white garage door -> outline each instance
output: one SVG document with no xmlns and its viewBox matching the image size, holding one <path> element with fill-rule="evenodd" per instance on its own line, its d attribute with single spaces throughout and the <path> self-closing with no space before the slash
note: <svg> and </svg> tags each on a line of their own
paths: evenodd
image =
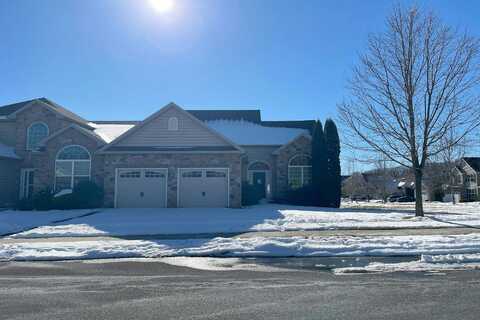
<svg viewBox="0 0 480 320">
<path fill-rule="evenodd" d="M 117 169 L 116 207 L 121 208 L 149 208 L 166 207 L 166 191 L 167 169 Z"/>
<path fill-rule="evenodd" d="M 228 169 L 180 169 L 179 173 L 179 207 L 228 207 L 228 177 L 229 173 Z"/>
</svg>

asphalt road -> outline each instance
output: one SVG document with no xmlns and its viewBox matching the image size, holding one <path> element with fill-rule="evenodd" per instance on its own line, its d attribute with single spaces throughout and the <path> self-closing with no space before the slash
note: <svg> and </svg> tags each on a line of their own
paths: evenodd
<svg viewBox="0 0 480 320">
<path fill-rule="evenodd" d="M 410 319 L 478 319 L 480 312 L 480 271 L 467 271 L 442 274 L 405 273 L 373 275 L 369 274 L 336 276 L 329 272 L 311 271 L 269 272 L 237 271 L 203 271 L 168 265 L 158 262 L 139 262 L 124 261 L 103 263 L 64 262 L 0 263 L 0 319 L 214 319 Z"/>
</svg>

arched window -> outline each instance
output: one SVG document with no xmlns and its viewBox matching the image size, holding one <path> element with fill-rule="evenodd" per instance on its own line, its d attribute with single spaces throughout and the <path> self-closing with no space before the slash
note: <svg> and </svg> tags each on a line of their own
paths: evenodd
<svg viewBox="0 0 480 320">
<path fill-rule="evenodd" d="M 168 119 L 168 130 L 171 131 L 178 131 L 178 118 L 174 117 L 172 117 Z"/>
<path fill-rule="evenodd" d="M 289 185 L 292 189 L 296 189 L 310 184 L 312 179 L 312 172 L 311 157 L 307 155 L 296 155 L 290 159 L 288 167 L 288 181 Z"/>
<path fill-rule="evenodd" d="M 55 191 L 58 192 L 67 189 L 73 189 L 76 184 L 81 181 L 87 181 L 90 179 L 91 159 L 90 155 L 87 149 L 78 145 L 71 145 L 63 148 L 57 154 L 55 170 Z"/>
<path fill-rule="evenodd" d="M 35 122 L 28 127 L 27 132 L 27 150 L 35 150 L 38 148 L 39 142 L 45 138 L 49 135 L 49 129 L 47 125 L 45 123 L 41 122 Z"/>
</svg>

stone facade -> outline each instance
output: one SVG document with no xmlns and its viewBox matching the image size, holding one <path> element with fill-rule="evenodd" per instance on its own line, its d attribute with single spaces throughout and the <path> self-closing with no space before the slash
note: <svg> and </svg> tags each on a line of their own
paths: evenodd
<svg viewBox="0 0 480 320">
<path fill-rule="evenodd" d="M 289 185 L 288 182 L 288 167 L 290 159 L 296 155 L 303 154 L 311 156 L 311 139 L 304 136 L 302 136 L 296 140 L 283 148 L 278 154 L 276 164 L 277 164 L 276 173 L 277 190 L 276 193 L 277 197 L 283 197 L 288 190 Z"/>
<path fill-rule="evenodd" d="M 100 146 L 96 140 L 82 133 L 75 129 L 70 128 L 48 141 L 45 146 L 41 151 L 32 153 L 32 161 L 35 165 L 34 191 L 42 190 L 47 187 L 53 189 L 55 178 L 55 163 L 58 152 L 63 148 L 70 145 L 79 145 L 85 147 L 91 155 L 91 180 L 98 184 L 99 186 L 103 186 L 103 177 L 104 171 L 103 160 L 103 156 L 96 155 L 96 151 Z"/>
<path fill-rule="evenodd" d="M 218 154 L 166 154 L 161 153 L 157 154 L 108 154 L 104 155 L 104 170 L 105 206 L 110 207 L 114 207 L 115 181 L 116 168 L 168 168 L 167 197 L 167 207 L 177 207 L 177 193 L 178 181 L 177 176 L 179 168 L 230 168 L 230 207 L 235 208 L 241 207 L 241 197 L 242 181 L 241 177 L 242 167 L 242 158 L 241 154 L 230 153 Z"/>
<path fill-rule="evenodd" d="M 91 146 L 92 140 L 79 133 L 74 130 L 67 130 L 65 134 L 50 141 L 46 147 L 45 151 L 33 151 L 27 150 L 27 132 L 30 125 L 37 122 L 45 123 L 48 127 L 50 135 L 71 125 L 72 122 L 39 104 L 40 105 L 33 105 L 25 110 L 18 113 L 15 118 L 15 150 L 16 154 L 23 159 L 19 162 L 19 169 L 26 168 L 31 168 L 35 169 L 34 176 L 34 193 L 46 188 L 53 188 L 54 182 L 55 160 L 57 152 L 64 146 L 70 144 L 75 144 L 84 145 L 90 152 L 92 156 L 97 147 Z M 18 189 L 19 180 L 18 178 L 16 188 Z"/>
<path fill-rule="evenodd" d="M 15 120 L 16 124 L 15 129 L 15 134 L 16 138 L 15 147 L 16 154 L 23 159 L 21 167 L 28 168 L 35 167 L 32 159 L 36 154 L 36 152 L 28 151 L 26 146 L 27 142 L 27 130 L 30 125 L 36 122 L 43 122 L 48 126 L 50 135 L 72 124 L 72 122 L 58 115 L 47 108 L 40 105 L 38 106 L 32 106 L 17 114 Z"/>
</svg>

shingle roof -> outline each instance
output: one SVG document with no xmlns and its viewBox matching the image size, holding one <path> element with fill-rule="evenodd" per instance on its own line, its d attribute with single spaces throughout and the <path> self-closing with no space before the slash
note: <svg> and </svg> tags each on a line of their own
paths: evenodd
<svg viewBox="0 0 480 320">
<path fill-rule="evenodd" d="M 88 126 L 88 121 L 67 109 L 52 101 L 47 99 L 48 98 L 40 98 L 39 100 L 52 106 L 53 107 L 60 113 L 68 118 L 69 118 L 85 125 Z"/>
<path fill-rule="evenodd" d="M 261 126 L 272 127 L 294 128 L 309 130 L 310 134 L 312 134 L 315 125 L 315 121 L 313 120 L 300 120 L 296 121 L 262 121 Z"/>
<path fill-rule="evenodd" d="M 206 121 L 205 123 L 212 129 L 220 133 L 232 141 L 239 145 L 245 146 L 250 145 L 271 145 L 280 146 L 289 143 L 301 135 L 309 134 L 307 130 L 295 128 L 275 127 L 269 127 L 259 124 L 241 120 L 242 121 L 222 120 L 217 120 L 213 121 Z"/>
<path fill-rule="evenodd" d="M 18 111 L 30 103 L 34 101 L 40 101 L 47 104 L 53 108 L 59 113 L 64 116 L 74 121 L 89 128 L 88 121 L 79 116 L 63 107 L 56 103 L 43 97 L 42 98 L 34 99 L 20 102 L 8 105 L 2 106 L 0 108 L 0 116 L 7 116 Z"/>
<path fill-rule="evenodd" d="M 240 120 L 257 123 L 261 123 L 261 117 L 260 110 L 185 110 L 200 120 L 204 121 L 225 120 Z"/>
<path fill-rule="evenodd" d="M 166 147 L 144 146 L 112 146 L 106 151 L 125 152 L 150 152 L 154 151 L 167 152 L 192 152 L 192 151 L 196 152 L 200 151 L 205 152 L 220 151 L 218 152 L 231 151 L 238 151 L 237 149 L 231 146 L 203 146 L 181 147 L 174 146 L 170 147 Z"/>
<path fill-rule="evenodd" d="M 3 106 L 0 106 L 0 116 L 7 116 L 17 111 L 29 103 L 37 99 L 31 99 L 33 100 L 29 100 L 12 104 L 7 105 Z"/>
<path fill-rule="evenodd" d="M 464 157 L 463 160 L 465 160 L 469 166 L 473 168 L 475 171 L 480 172 L 480 157 Z"/>
</svg>

